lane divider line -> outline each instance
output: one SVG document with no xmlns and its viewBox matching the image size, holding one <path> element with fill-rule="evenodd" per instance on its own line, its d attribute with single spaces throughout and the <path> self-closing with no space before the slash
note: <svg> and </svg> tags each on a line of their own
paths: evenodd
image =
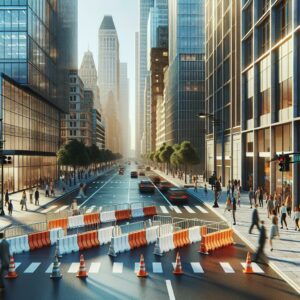
<svg viewBox="0 0 300 300">
<path fill-rule="evenodd" d="M 167 203 L 171 206 L 172 206 L 172 205 L 168 199 L 166 197 L 158 188 L 152 181 L 149 177 L 147 177 L 150 182 L 151 180 L 151 182 L 154 186 L 155 188 Z"/>
<path fill-rule="evenodd" d="M 170 280 L 166 280 L 166 284 L 169 297 L 170 300 L 176 300 L 172 286 L 171 282 Z"/>
</svg>

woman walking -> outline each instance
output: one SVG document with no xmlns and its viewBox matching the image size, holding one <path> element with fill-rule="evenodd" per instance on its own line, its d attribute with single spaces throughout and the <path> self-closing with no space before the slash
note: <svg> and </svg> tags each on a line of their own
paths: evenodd
<svg viewBox="0 0 300 300">
<path fill-rule="evenodd" d="M 295 222 L 295 230 L 296 230 L 300 231 L 300 227 L 299 223 L 300 217 L 300 212 L 298 207 L 295 207 L 294 210 L 294 216 L 293 218 Z"/>
<path fill-rule="evenodd" d="M 277 236 L 279 237 L 278 221 L 278 217 L 277 217 L 275 209 L 273 209 L 272 214 L 272 225 L 271 225 L 269 238 L 270 250 L 273 251 L 273 245 L 272 240 Z"/>
<path fill-rule="evenodd" d="M 286 198 L 285 203 L 287 211 L 287 213 L 289 216 L 290 218 L 291 216 L 291 211 L 292 203 L 292 199 L 289 193 Z"/>
<path fill-rule="evenodd" d="M 24 206 L 27 212 L 27 199 L 25 191 L 23 191 L 21 201 L 20 205 L 21 203 L 21 210 L 23 210 Z"/>
<path fill-rule="evenodd" d="M 10 200 L 8 206 L 8 211 L 10 216 L 12 216 L 13 208 L 12 200 Z"/>
<path fill-rule="evenodd" d="M 269 195 L 268 198 L 267 202 L 267 206 L 268 218 L 271 218 L 269 217 L 273 214 L 274 206 L 273 199 L 272 195 Z"/>
<path fill-rule="evenodd" d="M 282 204 L 280 211 L 281 217 L 281 229 L 283 229 L 283 223 L 285 224 L 286 228 L 287 231 L 288 229 L 286 219 L 287 213 L 287 209 L 285 205 L 286 204 Z"/>
</svg>

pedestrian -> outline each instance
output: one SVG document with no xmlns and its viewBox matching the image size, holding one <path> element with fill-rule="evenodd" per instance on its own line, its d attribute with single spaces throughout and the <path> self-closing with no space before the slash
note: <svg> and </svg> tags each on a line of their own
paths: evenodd
<svg viewBox="0 0 300 300">
<path fill-rule="evenodd" d="M 80 198 L 85 198 L 84 190 L 84 186 L 82 182 L 80 185 L 79 195 L 78 196 L 82 197 Z"/>
<path fill-rule="evenodd" d="M 0 262 L 1 266 L 0 271 L 0 289 L 2 292 L 5 288 L 4 281 L 4 273 L 8 271 L 9 267 L 10 256 L 9 245 L 4 236 L 4 232 L 0 232 L 0 241 L 1 239 L 0 248 Z"/>
<path fill-rule="evenodd" d="M 206 197 L 208 193 L 208 192 L 206 183 L 205 185 L 204 183 L 204 190 Z"/>
<path fill-rule="evenodd" d="M 50 186 L 50 190 L 51 196 L 55 197 L 54 183 L 55 182 L 51 182 Z"/>
<path fill-rule="evenodd" d="M 281 204 L 281 198 L 279 193 L 275 193 L 274 196 L 274 203 L 276 214 L 279 214 L 279 212 Z"/>
<path fill-rule="evenodd" d="M 71 206 L 72 214 L 74 216 L 78 214 L 78 209 L 77 200 L 75 199 L 74 198 Z"/>
<path fill-rule="evenodd" d="M 21 200 L 20 205 L 21 203 L 21 210 L 23 210 L 24 206 L 27 212 L 27 200 L 26 193 L 27 192 L 23 191 Z"/>
<path fill-rule="evenodd" d="M 241 194 L 240 187 L 239 185 L 236 191 L 236 196 L 238 205 L 240 208 L 240 202 Z"/>
<path fill-rule="evenodd" d="M 253 227 L 254 228 L 255 225 L 259 231 L 260 229 L 259 224 L 259 220 L 258 209 L 257 211 L 258 204 L 255 204 L 255 207 L 252 213 L 252 222 L 249 230 L 249 234 L 253 233 L 252 232 Z"/>
<path fill-rule="evenodd" d="M 48 197 L 49 197 L 49 187 L 48 183 L 46 183 L 45 190 L 45 196 Z"/>
<path fill-rule="evenodd" d="M 281 220 L 281 229 L 283 229 L 283 223 L 285 224 L 286 228 L 287 231 L 288 229 L 286 219 L 287 213 L 287 209 L 284 203 L 283 203 L 280 210 Z"/>
<path fill-rule="evenodd" d="M 261 186 L 259 189 L 259 203 L 262 208 L 263 206 L 263 190 Z"/>
<path fill-rule="evenodd" d="M 227 186 L 227 196 L 231 195 L 230 194 L 230 190 L 231 186 L 230 184 L 230 181 L 229 179 Z"/>
<path fill-rule="evenodd" d="M 225 209 L 224 208 L 224 213 L 227 211 L 229 211 L 230 213 L 231 207 L 232 209 L 231 204 L 232 204 L 230 196 L 228 196 L 226 200 Z"/>
<path fill-rule="evenodd" d="M 237 207 L 236 205 L 236 201 L 235 197 L 233 197 L 232 202 L 232 212 L 233 222 L 234 220 L 233 225 L 236 225 L 236 211 Z"/>
<path fill-rule="evenodd" d="M 232 196 L 234 196 L 234 192 L 235 188 L 234 181 L 232 181 L 231 190 Z"/>
<path fill-rule="evenodd" d="M 278 220 L 278 218 L 276 214 L 276 210 L 274 209 L 273 208 L 272 215 L 272 225 L 271 225 L 269 238 L 270 250 L 273 251 L 273 247 L 272 240 L 277 236 L 279 237 Z"/>
<path fill-rule="evenodd" d="M 272 195 L 269 195 L 268 197 L 267 204 L 267 208 L 268 218 L 270 218 L 270 215 L 271 217 L 273 211 L 275 207 L 274 206 L 273 199 Z"/>
<path fill-rule="evenodd" d="M 264 221 L 261 221 L 261 226 L 259 230 L 260 232 L 258 242 L 258 247 L 255 253 L 254 252 L 253 260 L 254 262 L 258 262 L 260 256 L 263 255 L 264 255 L 264 249 L 266 238 L 266 230 L 264 225 Z"/>
<path fill-rule="evenodd" d="M 255 193 L 255 204 L 259 203 L 259 198 L 260 190 L 258 187 Z"/>
<path fill-rule="evenodd" d="M 198 192 L 198 181 L 196 175 L 194 178 L 194 192 Z"/>
<path fill-rule="evenodd" d="M 252 208 L 252 204 L 254 197 L 254 193 L 252 188 L 251 186 L 248 194 L 250 205 L 251 210 Z"/>
<path fill-rule="evenodd" d="M 10 200 L 8 206 L 8 211 L 10 216 L 12 216 L 13 208 L 12 200 Z"/>
<path fill-rule="evenodd" d="M 285 203 L 287 211 L 288 216 L 291 217 L 291 211 L 292 203 L 292 199 L 290 194 L 289 192 L 286 198 Z"/>
<path fill-rule="evenodd" d="M 29 198 L 31 205 L 33 202 L 33 190 L 31 187 L 29 190 Z"/>
<path fill-rule="evenodd" d="M 35 198 L 35 204 L 36 206 L 39 205 L 39 191 L 37 186 L 34 196 Z"/>
<path fill-rule="evenodd" d="M 293 219 L 295 222 L 295 230 L 296 230 L 300 231 L 300 227 L 299 223 L 300 217 L 300 212 L 298 207 L 295 207 L 294 210 L 294 214 Z"/>
<path fill-rule="evenodd" d="M 5 193 L 5 206 L 8 205 L 9 201 L 9 197 L 8 188 Z"/>
</svg>

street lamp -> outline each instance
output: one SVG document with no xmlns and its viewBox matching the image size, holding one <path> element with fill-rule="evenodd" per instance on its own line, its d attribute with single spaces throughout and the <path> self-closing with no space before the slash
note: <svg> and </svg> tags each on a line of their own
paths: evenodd
<svg viewBox="0 0 300 300">
<path fill-rule="evenodd" d="M 218 126 L 224 122 L 215 118 L 214 114 L 210 114 L 202 112 L 198 113 L 198 115 L 199 119 L 208 119 L 213 125 L 214 146 L 214 160 L 213 158 L 214 169 L 213 174 L 216 174 L 216 141 L 217 135 L 216 126 Z M 213 208 L 214 207 L 216 208 L 219 207 L 218 202 L 218 192 L 216 184 L 215 186 L 215 196 Z M 216 178 L 215 179 L 216 181 Z"/>
</svg>

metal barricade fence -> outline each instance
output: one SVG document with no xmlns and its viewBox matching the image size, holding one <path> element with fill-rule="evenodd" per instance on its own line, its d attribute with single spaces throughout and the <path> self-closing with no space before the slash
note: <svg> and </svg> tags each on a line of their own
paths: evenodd
<svg viewBox="0 0 300 300">
<path fill-rule="evenodd" d="M 159 225 L 160 227 L 160 225 L 171 224 L 173 223 L 173 221 L 172 217 L 168 216 L 158 215 L 154 215 L 152 220 L 153 222 L 153 226 Z"/>
<path fill-rule="evenodd" d="M 36 223 L 25 225 L 13 226 L 8 228 L 4 230 L 4 234 L 6 238 L 18 236 L 25 235 L 36 232 L 45 231 L 47 230 L 47 222 L 38 222 L 40 223 Z"/>
<path fill-rule="evenodd" d="M 142 209 L 144 207 L 144 203 L 142 202 L 134 202 L 130 203 L 130 208 L 133 209 Z"/>
<path fill-rule="evenodd" d="M 138 231 L 144 229 L 145 229 L 145 222 L 143 221 L 138 222 L 132 223 L 121 225 L 119 227 L 121 231 L 121 234 L 132 233 L 130 232 Z"/>
<path fill-rule="evenodd" d="M 57 219 L 68 218 L 68 217 L 73 215 L 73 214 L 72 210 L 65 210 L 55 213 L 47 213 L 46 216 L 46 220 L 47 222 L 53 220 Z M 80 214 L 80 209 L 79 212 Z"/>
</svg>

